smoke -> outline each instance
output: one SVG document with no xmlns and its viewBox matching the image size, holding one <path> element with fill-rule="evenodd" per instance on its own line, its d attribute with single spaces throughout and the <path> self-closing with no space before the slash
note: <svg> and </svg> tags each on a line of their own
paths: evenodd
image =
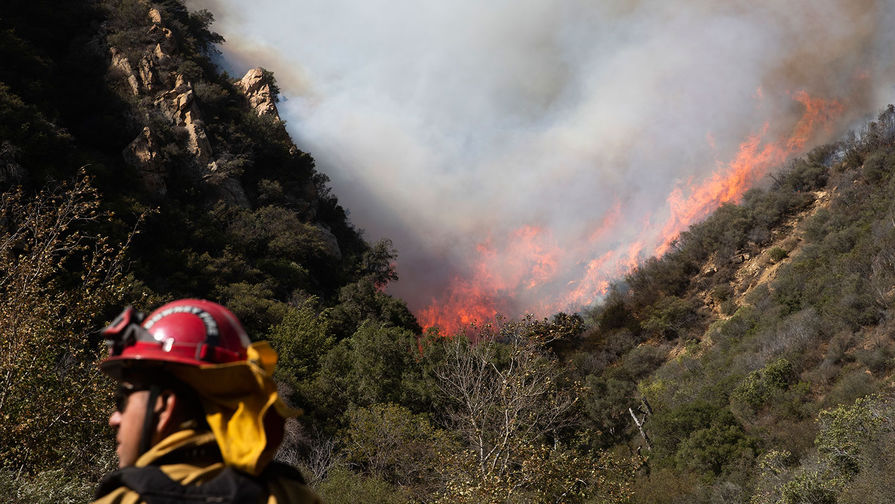
<svg viewBox="0 0 895 504">
<path fill-rule="evenodd" d="M 374 0 L 194 0 L 190 6 L 214 12 L 228 66 L 240 72 L 259 64 L 275 72 L 285 99 L 279 110 L 298 146 L 312 154 L 331 179 L 336 194 L 369 239 L 392 238 L 399 251 L 399 282 L 391 288 L 428 322 L 455 315 L 466 321 L 498 312 L 510 315 L 576 308 L 595 300 L 608 282 L 639 259 L 661 251 L 669 233 L 693 222 L 668 223 L 677 219 L 674 198 L 699 194 L 692 189 L 736 163 L 748 139 L 756 140 L 755 154 L 774 142 L 791 140 L 799 127 L 807 144 L 826 141 L 893 100 L 895 5 L 886 0 L 734 1 L 684 0 L 494 0 L 490 1 Z M 816 104 L 824 122 L 806 126 L 806 112 Z M 774 155 L 799 153 L 785 148 Z"/>
</svg>

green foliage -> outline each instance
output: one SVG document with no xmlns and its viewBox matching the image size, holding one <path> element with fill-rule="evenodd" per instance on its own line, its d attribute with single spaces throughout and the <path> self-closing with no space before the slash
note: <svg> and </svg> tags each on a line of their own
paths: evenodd
<svg viewBox="0 0 895 504">
<path fill-rule="evenodd" d="M 275 102 L 279 102 L 279 98 L 280 90 L 273 72 L 262 68 L 262 77 L 263 81 L 267 83 L 270 88 L 271 99 Z"/>
<path fill-rule="evenodd" d="M 705 402 L 692 403 L 680 405 L 669 410 L 656 411 L 650 419 L 650 434 L 654 441 L 654 450 L 659 457 L 673 457 L 677 451 L 679 444 L 688 438 L 691 433 L 710 426 L 714 417 L 719 413 L 719 409 L 715 406 Z"/>
<path fill-rule="evenodd" d="M 849 372 L 844 372 L 840 374 L 839 379 L 832 387 L 824 401 L 825 405 L 833 406 L 844 403 L 850 403 L 855 400 L 879 391 L 880 387 L 876 382 L 873 377 L 864 370 L 860 369 L 853 369 Z"/>
<path fill-rule="evenodd" d="M 636 462 L 630 458 L 608 453 L 598 457 L 559 446 L 551 448 L 542 445 L 537 447 L 528 447 L 518 455 L 521 462 L 520 471 L 511 475 L 491 475 L 486 478 L 455 476 L 449 479 L 435 502 L 439 503 L 496 504 L 507 502 L 553 502 L 615 504 L 630 503 L 632 496 L 632 481 L 637 468 Z M 454 463 L 462 463 L 464 455 L 469 466 L 475 466 L 475 453 L 467 452 L 451 455 L 447 461 Z"/>
<path fill-rule="evenodd" d="M 626 278 L 632 292 L 632 305 L 637 306 L 647 306 L 653 303 L 660 296 L 677 296 L 682 295 L 689 283 L 689 278 L 695 271 L 695 264 L 686 260 L 681 254 L 671 254 L 661 261 L 655 258 L 649 259 L 632 271 Z"/>
<path fill-rule="evenodd" d="M 351 408 L 347 414 L 347 426 L 341 434 L 346 460 L 366 474 L 404 488 L 411 488 L 418 499 L 437 490 L 433 484 L 443 463 L 442 454 L 451 451 L 454 444 L 444 432 L 434 429 L 424 414 L 414 414 L 406 408 L 392 403 L 384 404 L 375 404 L 369 408 Z"/>
<path fill-rule="evenodd" d="M 325 502 L 333 504 L 353 504 L 361 502 L 373 502 L 387 504 L 403 504 L 412 502 L 408 495 L 391 485 L 377 478 L 358 475 L 345 468 L 335 468 L 329 472 L 326 478 L 315 486 L 315 490 Z"/>
<path fill-rule="evenodd" d="M 75 475 L 95 474 L 107 465 L 110 441 L 102 421 L 108 414 L 110 394 L 109 385 L 95 365 L 103 347 L 94 332 L 112 310 L 119 308 L 128 286 L 122 271 L 122 260 L 127 249 L 96 232 L 94 226 L 108 219 L 109 215 L 100 211 L 98 195 L 85 178 L 71 185 L 50 188 L 30 198 L 21 191 L 4 193 L 0 199 L 0 269 L 3 273 L 0 282 L 0 346 L 3 350 L 0 359 L 0 428 L 4 433 L 0 446 L 2 468 L 15 470 L 27 477 L 50 468 L 63 468 Z M 64 477 L 59 486 L 47 490 L 68 492 L 69 482 Z"/>
<path fill-rule="evenodd" d="M 599 440 L 603 446 L 611 444 L 617 434 L 625 431 L 630 423 L 627 408 L 634 403 L 635 385 L 630 381 L 594 375 L 590 375 L 586 378 L 584 392 L 581 399 L 584 411 L 590 421 L 595 425 Z"/>
<path fill-rule="evenodd" d="M 281 323 L 271 328 L 267 338 L 279 355 L 276 376 L 279 382 L 289 384 L 294 391 L 300 382 L 307 379 L 319 370 L 321 358 L 332 348 L 335 342 L 331 332 L 331 323 L 327 316 L 318 312 L 316 299 L 309 298 L 296 308 L 289 307 Z"/>
<path fill-rule="evenodd" d="M 700 401 L 675 407 L 669 410 L 657 411 L 649 418 L 648 431 L 653 441 L 653 452 L 664 464 L 672 464 L 679 469 L 719 475 L 729 466 L 741 459 L 752 457 L 757 447 L 757 441 L 748 435 L 728 409 Z"/>
<path fill-rule="evenodd" d="M 772 247 L 768 252 L 768 256 L 772 262 L 779 262 L 788 257 L 788 253 L 783 249 L 779 247 Z"/>
<path fill-rule="evenodd" d="M 0 158 L 5 166 L 0 175 L 0 183 L 8 184 L 22 181 L 29 169 L 51 174 L 59 173 L 53 166 L 71 161 L 73 152 L 70 135 L 60 128 L 48 121 L 36 107 L 28 105 L 7 86 L 0 81 L 0 148 Z"/>
<path fill-rule="evenodd" d="M 737 402 L 745 404 L 754 411 L 766 404 L 774 395 L 786 390 L 795 380 L 795 374 L 791 362 L 785 358 L 779 358 L 759 370 L 754 371 L 747 376 L 733 392 L 731 400 Z"/>
<path fill-rule="evenodd" d="M 890 152 L 877 151 L 865 158 L 862 173 L 865 179 L 872 183 L 880 183 L 889 178 L 895 169 L 895 155 Z"/>
<path fill-rule="evenodd" d="M 675 456 L 676 466 L 700 473 L 708 473 L 716 475 L 720 475 L 727 466 L 739 459 L 753 457 L 756 450 L 757 444 L 755 440 L 746 435 L 741 426 L 731 421 L 716 421 L 708 427 L 693 432 L 680 446 Z"/>
<path fill-rule="evenodd" d="M 432 387 L 425 382 L 422 368 L 419 364 L 420 353 L 415 336 L 407 330 L 373 322 L 369 322 L 362 325 L 351 337 L 341 341 L 324 354 L 319 362 L 319 369 L 311 378 L 298 386 L 303 404 L 329 428 L 337 427 L 339 421 L 352 405 L 366 407 L 379 403 L 394 403 L 408 406 L 416 410 L 424 409 L 431 399 Z"/>
<path fill-rule="evenodd" d="M 712 288 L 712 297 L 718 302 L 723 302 L 727 301 L 732 297 L 734 293 L 734 289 L 731 285 L 726 283 L 721 283 Z"/>
<path fill-rule="evenodd" d="M 607 332 L 617 329 L 625 328 L 632 332 L 639 332 L 639 326 L 631 311 L 630 307 L 623 296 L 616 289 L 612 289 L 603 304 L 595 315 L 600 329 Z"/>
<path fill-rule="evenodd" d="M 663 338 L 672 339 L 681 336 L 684 329 L 694 323 L 698 317 L 695 306 L 688 300 L 671 296 L 663 297 L 650 307 L 646 312 L 645 320 L 641 323 L 643 329 Z"/>
<path fill-rule="evenodd" d="M 759 491 L 752 500 L 756 504 L 775 502 L 795 503 L 810 502 L 834 503 L 839 502 L 885 502 L 878 496 L 891 494 L 887 486 L 892 480 L 881 468 L 891 466 L 891 458 L 888 454 L 895 441 L 895 435 L 890 420 L 894 411 L 890 401 L 878 396 L 871 396 L 857 400 L 851 405 L 842 405 L 820 412 L 817 419 L 819 430 L 815 440 L 817 458 L 807 458 L 798 466 L 788 452 L 777 462 L 771 459 L 779 452 L 772 452 L 763 457 L 761 478 L 758 483 Z M 860 495 L 877 497 L 867 501 L 853 500 Z"/>
<path fill-rule="evenodd" d="M 748 305 L 737 309 L 735 313 L 729 318 L 721 321 L 710 329 L 709 333 L 714 338 L 726 341 L 736 341 L 754 332 L 755 329 L 759 322 L 759 315 L 753 307 Z"/>
<path fill-rule="evenodd" d="M 798 474 L 791 480 L 787 482 L 782 486 L 780 500 L 781 504 L 836 504 L 837 500 L 836 496 L 838 489 L 837 482 L 831 479 L 825 474 L 818 471 L 806 471 Z"/>
<path fill-rule="evenodd" d="M 421 332 L 421 328 L 412 314 L 407 307 L 405 302 L 385 294 L 375 283 L 375 277 L 366 277 L 342 288 L 339 294 L 339 304 L 334 308 L 333 315 L 336 325 L 336 331 L 340 334 L 349 334 L 355 330 L 359 330 L 359 326 L 366 321 L 383 324 L 398 328 L 405 328 L 417 334 Z"/>
<path fill-rule="evenodd" d="M 633 349 L 625 355 L 622 363 L 621 370 L 634 381 L 638 380 L 646 376 L 651 373 L 667 360 L 668 352 L 668 348 L 664 347 L 642 344 Z"/>
<path fill-rule="evenodd" d="M 793 192 L 814 191 L 819 189 L 825 186 L 828 180 L 829 171 L 825 163 L 827 155 L 822 147 L 808 154 L 807 159 L 798 159 L 793 162 L 788 171 L 783 174 L 779 181 L 780 189 Z"/>
<path fill-rule="evenodd" d="M 834 469 L 851 477 L 860 470 L 862 453 L 869 442 L 877 435 L 880 428 L 886 426 L 887 416 L 893 409 L 878 397 L 859 398 L 853 405 L 842 405 L 832 409 L 822 411 L 818 416 L 820 431 L 815 441 L 819 453 L 829 459 Z"/>
</svg>

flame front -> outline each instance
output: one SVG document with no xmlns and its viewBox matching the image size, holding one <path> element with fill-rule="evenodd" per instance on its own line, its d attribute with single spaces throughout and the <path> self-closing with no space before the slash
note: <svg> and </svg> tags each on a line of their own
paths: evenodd
<svg viewBox="0 0 895 504">
<path fill-rule="evenodd" d="M 811 97 L 806 91 L 798 91 L 791 97 L 805 109 L 787 136 L 768 140 L 771 123 L 765 123 L 760 130 L 741 143 L 735 156 L 705 179 L 697 182 L 690 181 L 673 189 L 666 199 L 666 217 L 647 216 L 641 229 L 623 243 L 613 243 L 624 230 L 619 229 L 623 207 L 618 200 L 577 243 L 558 245 L 551 230 L 536 226 L 525 226 L 501 238 L 501 245 L 495 246 L 492 239 L 478 245 L 474 266 L 467 275 L 454 277 L 443 295 L 418 312 L 417 317 L 424 328 L 435 326 L 450 334 L 466 324 L 490 322 L 499 314 L 515 315 L 522 312 L 543 316 L 562 310 L 576 310 L 593 303 L 605 294 L 612 280 L 623 276 L 642 260 L 646 251 L 652 256 L 663 256 L 680 232 L 703 219 L 724 203 L 738 201 L 747 190 L 790 157 L 802 153 L 810 142 L 817 141 L 821 133 L 830 134 L 832 125 L 845 109 L 839 101 Z M 714 135 L 707 134 L 708 141 L 714 145 Z M 760 87 L 757 93 L 759 99 L 763 96 Z"/>
<path fill-rule="evenodd" d="M 470 277 L 454 277 L 443 300 L 434 300 L 416 315 L 424 328 L 437 326 L 449 334 L 464 326 L 475 323 L 481 324 L 491 321 L 500 313 L 509 313 L 517 308 L 512 301 L 519 292 L 535 288 L 549 281 L 557 275 L 557 259 L 561 252 L 553 241 L 550 232 L 535 226 L 524 226 L 503 239 L 504 247 L 496 248 L 490 239 L 476 246 L 478 256 Z"/>
</svg>

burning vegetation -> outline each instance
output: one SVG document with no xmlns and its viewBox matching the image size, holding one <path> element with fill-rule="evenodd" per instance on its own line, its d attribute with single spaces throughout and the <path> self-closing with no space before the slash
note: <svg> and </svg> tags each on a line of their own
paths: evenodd
<svg viewBox="0 0 895 504">
<path fill-rule="evenodd" d="M 811 96 L 803 89 L 792 94 L 792 99 L 800 105 L 802 112 L 786 134 L 776 138 L 770 137 L 770 122 L 741 143 L 732 160 L 719 166 L 710 176 L 702 180 L 691 180 L 673 189 L 667 198 L 665 208 L 655 215 L 645 216 L 642 229 L 623 244 L 614 243 L 621 224 L 622 202 L 616 201 L 592 232 L 579 243 L 557 243 L 549 229 L 529 225 L 501 238 L 498 246 L 491 239 L 477 246 L 478 255 L 469 275 L 454 277 L 441 297 L 433 300 L 416 314 L 423 328 L 438 327 L 448 334 L 472 323 L 489 323 L 498 315 L 515 316 L 525 312 L 543 316 L 556 312 L 582 309 L 605 297 L 612 281 L 623 277 L 645 259 L 652 256 L 661 257 L 669 251 L 681 232 L 704 219 L 724 203 L 740 201 L 744 193 L 791 158 L 803 153 L 808 145 L 832 136 L 845 108 L 838 100 Z M 595 257 L 590 255 L 596 250 L 606 250 Z"/>
</svg>

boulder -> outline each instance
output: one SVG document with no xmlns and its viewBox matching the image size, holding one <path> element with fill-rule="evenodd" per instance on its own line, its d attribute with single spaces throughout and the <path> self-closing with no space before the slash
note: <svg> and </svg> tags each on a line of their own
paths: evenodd
<svg viewBox="0 0 895 504">
<path fill-rule="evenodd" d="M 326 253 L 340 261 L 342 258 L 342 254 L 336 236 L 327 228 L 322 225 L 316 225 L 315 227 L 326 246 Z"/>
</svg>

